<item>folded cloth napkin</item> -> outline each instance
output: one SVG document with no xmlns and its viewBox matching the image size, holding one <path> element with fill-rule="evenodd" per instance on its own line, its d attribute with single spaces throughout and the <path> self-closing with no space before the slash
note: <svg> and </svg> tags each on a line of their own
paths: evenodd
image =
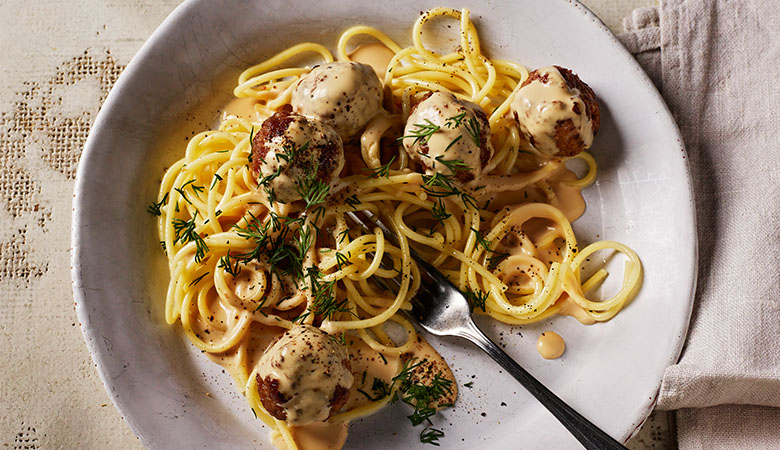
<svg viewBox="0 0 780 450">
<path fill-rule="evenodd" d="M 678 438 L 680 449 L 745 449 L 780 448 L 780 379 L 780 122 L 780 83 L 776 80 L 780 49 L 780 10 L 775 0 L 732 1 L 722 0 L 661 0 L 659 8 L 639 8 L 623 22 L 626 33 L 619 37 L 657 84 L 676 119 L 686 143 L 695 192 L 699 246 L 699 272 L 696 299 L 688 337 L 679 362 L 666 370 L 658 400 L 659 409 L 682 409 L 678 414 Z"/>
</svg>

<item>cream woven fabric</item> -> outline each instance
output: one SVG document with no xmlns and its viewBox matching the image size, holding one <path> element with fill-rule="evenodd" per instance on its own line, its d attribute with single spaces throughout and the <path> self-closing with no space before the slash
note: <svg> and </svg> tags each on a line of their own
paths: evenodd
<svg viewBox="0 0 780 450">
<path fill-rule="evenodd" d="M 110 403 L 81 337 L 71 294 L 69 264 L 71 201 L 76 167 L 88 130 L 112 84 L 149 35 L 179 2 L 175 0 L 121 0 L 109 2 L 89 0 L 29 2 L 24 0 L 0 1 L 0 293 L 2 311 L 0 358 L 0 447 L 4 449 L 136 449 L 142 447 Z M 592 0 L 585 2 L 614 28 L 634 5 L 647 5 L 654 0 Z M 666 438 L 665 416 L 653 418 L 631 445 L 637 449 L 651 448 Z"/>
<path fill-rule="evenodd" d="M 780 55 L 780 9 L 775 1 L 666 0 L 657 8 L 638 9 L 625 22 L 626 33 L 620 37 L 654 79 L 676 117 L 687 146 L 696 194 L 700 257 L 697 296 L 689 335 L 680 361 L 666 370 L 659 398 L 660 409 L 684 409 L 678 415 L 680 449 L 765 449 L 780 448 L 780 377 L 780 348 L 777 344 L 780 321 L 780 171 L 780 95 L 774 75 Z M 775 407 L 736 406 L 728 404 L 758 405 Z"/>
</svg>

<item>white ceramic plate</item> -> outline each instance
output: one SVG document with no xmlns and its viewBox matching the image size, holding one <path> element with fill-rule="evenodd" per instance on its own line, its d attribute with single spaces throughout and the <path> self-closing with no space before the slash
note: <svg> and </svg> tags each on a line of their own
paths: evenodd
<svg viewBox="0 0 780 450">
<path fill-rule="evenodd" d="M 177 328 L 165 325 L 161 315 L 169 271 L 156 239 L 155 219 L 144 211 L 154 198 L 164 166 L 182 155 L 187 134 L 204 129 L 213 120 L 217 105 L 227 101 L 239 71 L 299 41 L 314 40 L 334 47 L 339 33 L 351 24 L 375 25 L 403 44 L 408 44 L 410 26 L 421 11 L 442 2 L 425 0 L 364 3 L 325 1 L 218 2 L 201 0 L 184 3 L 160 26 L 123 73 L 98 116 L 81 159 L 75 192 L 73 236 L 73 284 L 78 313 L 86 341 L 105 385 L 117 408 L 145 446 L 154 449 L 188 449 L 269 448 L 266 429 L 256 420 L 226 374 L 187 343 Z M 522 328 L 487 327 L 508 352 L 563 399 L 618 439 L 626 440 L 651 412 L 665 367 L 677 360 L 686 333 L 694 290 L 696 250 L 692 198 L 683 145 L 668 110 L 642 70 L 596 17 L 576 2 L 530 0 L 471 2 L 456 1 L 446 6 L 471 8 L 486 50 L 494 56 L 515 59 L 532 68 L 557 63 L 574 69 L 593 87 L 602 104 L 602 129 L 593 150 L 601 168 L 597 182 L 585 192 L 588 209 L 574 227 L 583 244 L 598 239 L 615 239 L 635 248 L 645 268 L 644 285 L 637 299 L 610 322 L 587 327 L 565 316 Z M 473 380 L 473 389 L 462 388 L 458 405 L 436 422 L 446 433 L 441 448 L 578 448 L 575 440 L 511 378 L 464 341 L 431 338 L 454 369 L 460 385 Z M 353 424 L 347 448 L 408 448 L 423 447 L 399 404 Z M 534 342 L 540 332 L 551 328 L 564 336 L 569 346 L 563 358 L 546 362 L 535 353 Z"/>
</svg>

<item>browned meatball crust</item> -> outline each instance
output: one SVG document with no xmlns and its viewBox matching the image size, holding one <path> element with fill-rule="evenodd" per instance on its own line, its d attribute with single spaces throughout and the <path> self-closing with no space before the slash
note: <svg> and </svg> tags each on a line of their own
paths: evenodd
<svg viewBox="0 0 780 450">
<path fill-rule="evenodd" d="M 319 329 L 308 325 L 299 325 L 288 331 L 275 340 L 266 351 L 258 364 L 256 379 L 259 396 L 264 408 L 275 418 L 286 421 L 292 425 L 301 425 L 326 420 L 346 404 L 353 380 L 348 353 L 345 346 Z"/>
<path fill-rule="evenodd" d="M 273 189 L 277 198 L 283 202 L 290 202 L 300 199 L 296 183 L 310 174 L 316 172 L 315 178 L 326 184 L 332 184 L 343 167 L 345 159 L 341 138 L 331 127 L 317 120 L 285 111 L 279 111 L 264 121 L 252 139 L 252 170 L 259 181 L 265 180 L 263 188 Z"/>
<path fill-rule="evenodd" d="M 572 71 L 559 65 L 533 70 L 519 88 L 512 102 L 512 112 L 528 142 L 541 153 L 550 156 L 559 156 L 568 157 L 573 156 L 590 147 L 594 138 L 600 127 L 600 111 L 598 102 L 592 89 Z"/>
</svg>

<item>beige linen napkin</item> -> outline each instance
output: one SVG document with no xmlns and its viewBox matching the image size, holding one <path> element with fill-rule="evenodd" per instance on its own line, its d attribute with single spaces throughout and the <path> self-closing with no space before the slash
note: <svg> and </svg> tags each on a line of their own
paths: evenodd
<svg viewBox="0 0 780 450">
<path fill-rule="evenodd" d="M 716 406 L 734 404 L 780 407 L 780 240 L 780 86 L 776 79 L 780 50 L 780 6 L 773 0 L 737 1 L 683 0 L 662 0 L 659 8 L 641 8 L 625 21 L 626 33 L 620 37 L 655 81 L 675 116 L 686 143 L 695 188 L 699 243 L 699 273 L 696 300 L 688 339 L 679 362 L 666 370 L 657 406 L 663 409 L 698 408 L 682 410 L 678 415 L 678 441 L 681 449 L 713 448 L 734 449 L 780 448 L 780 409 L 751 406 Z"/>
</svg>

